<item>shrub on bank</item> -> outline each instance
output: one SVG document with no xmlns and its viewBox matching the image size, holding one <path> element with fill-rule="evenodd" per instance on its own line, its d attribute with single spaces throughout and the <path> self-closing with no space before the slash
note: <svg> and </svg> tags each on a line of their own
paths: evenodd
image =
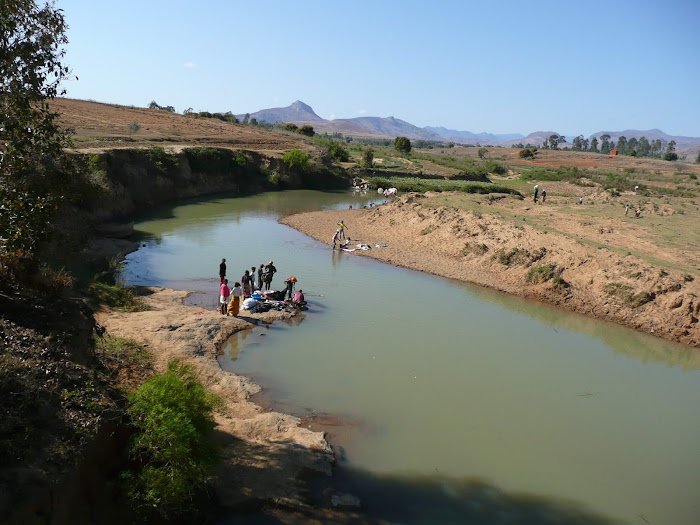
<svg viewBox="0 0 700 525">
<path fill-rule="evenodd" d="M 129 447 L 133 468 L 123 473 L 129 497 L 141 510 L 152 510 L 167 516 L 188 510 L 192 500 L 200 492 L 211 477 L 212 469 L 218 458 L 218 448 L 210 435 L 214 427 L 213 411 L 217 399 L 207 392 L 196 377 L 191 366 L 172 360 L 164 374 L 156 376 L 145 383 L 129 397 L 128 413 L 131 423 L 136 430 Z"/>
<path fill-rule="evenodd" d="M 303 172 L 307 169 L 309 160 L 309 156 L 305 153 L 298 149 L 293 149 L 283 155 L 282 159 L 287 165 L 291 169 Z"/>
</svg>

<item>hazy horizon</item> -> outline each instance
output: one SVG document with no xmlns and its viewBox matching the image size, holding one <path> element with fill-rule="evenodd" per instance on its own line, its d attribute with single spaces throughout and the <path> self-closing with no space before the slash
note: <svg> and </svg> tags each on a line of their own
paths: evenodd
<svg viewBox="0 0 700 525">
<path fill-rule="evenodd" d="M 288 105 L 298 99 L 312 106 L 318 115 L 329 120 L 362 116 L 395 117 L 418 126 L 442 126 L 450 129 L 498 134 L 551 130 L 588 136 L 599 131 L 660 129 L 671 135 L 700 137 L 700 66 L 698 62 L 700 3 L 678 0 L 661 5 L 655 2 L 589 2 L 585 7 L 545 1 L 536 8 L 509 1 L 492 4 L 465 2 L 399 2 L 331 4 L 309 1 L 291 3 L 274 0 L 252 3 L 213 1 L 198 9 L 182 1 L 155 0 L 144 4 L 130 0 L 118 4 L 57 0 L 69 26 L 66 62 L 79 79 L 65 83 L 68 97 L 144 107 L 152 100 L 175 108 L 243 113 Z"/>
</svg>

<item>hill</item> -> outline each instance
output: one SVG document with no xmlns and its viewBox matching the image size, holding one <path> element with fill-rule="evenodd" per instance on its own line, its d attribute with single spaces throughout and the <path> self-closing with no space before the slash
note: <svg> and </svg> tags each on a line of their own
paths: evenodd
<svg viewBox="0 0 700 525">
<path fill-rule="evenodd" d="M 431 131 L 450 141 L 463 144 L 474 144 L 478 143 L 484 145 L 496 145 L 506 141 L 524 138 L 524 135 L 519 133 L 509 134 L 493 134 L 485 132 L 476 133 L 445 128 L 446 127 L 436 127 L 426 126 L 424 129 Z"/>
<path fill-rule="evenodd" d="M 264 109 L 250 114 L 250 118 L 254 118 L 261 122 L 273 123 L 280 122 L 312 122 L 324 120 L 316 114 L 310 106 L 298 100 L 287 107 Z M 237 115 L 238 119 L 243 119 L 245 115 Z"/>
<path fill-rule="evenodd" d="M 129 147 L 149 145 L 190 146 L 194 144 L 229 147 L 261 151 L 287 151 L 293 148 L 310 148 L 308 141 L 302 136 L 251 126 L 238 125 L 211 118 L 202 118 L 191 115 L 186 116 L 155 109 L 140 108 L 72 99 L 57 98 L 50 105 L 61 114 L 60 121 L 62 125 L 75 131 L 74 142 L 77 148 L 98 148 Z"/>
<path fill-rule="evenodd" d="M 346 121 L 357 124 L 371 134 L 388 136 L 392 137 L 405 136 L 411 139 L 418 139 L 440 141 L 445 140 L 440 135 L 427 129 L 416 126 L 400 119 L 391 116 L 386 118 L 378 117 L 359 117 L 351 119 L 339 119 L 331 122 Z"/>
</svg>

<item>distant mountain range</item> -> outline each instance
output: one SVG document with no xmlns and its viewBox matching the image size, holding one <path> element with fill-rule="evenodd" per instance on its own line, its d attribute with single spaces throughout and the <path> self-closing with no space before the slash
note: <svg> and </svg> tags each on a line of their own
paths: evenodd
<svg viewBox="0 0 700 525">
<path fill-rule="evenodd" d="M 476 133 L 439 127 L 419 127 L 395 117 L 362 117 L 328 120 L 318 116 L 310 106 L 298 100 L 288 107 L 264 109 L 250 114 L 251 118 L 269 123 L 284 122 L 301 125 L 310 124 L 319 133 L 339 133 L 346 135 L 369 138 L 393 138 L 397 136 L 405 136 L 411 139 L 454 142 L 459 144 L 503 146 L 508 147 L 517 143 L 536 145 L 540 145 L 556 131 L 537 131 L 525 136 L 519 133 L 506 134 Z M 645 137 L 650 141 L 658 139 L 665 143 L 675 140 L 678 154 L 696 155 L 700 148 L 700 137 L 671 136 L 658 129 L 646 130 L 602 131 L 595 133 L 588 138 L 599 137 L 607 133 L 615 140 L 624 135 L 627 139 Z M 571 142 L 574 136 L 567 136 L 567 143 Z M 242 114 L 237 116 L 243 118 Z"/>
</svg>

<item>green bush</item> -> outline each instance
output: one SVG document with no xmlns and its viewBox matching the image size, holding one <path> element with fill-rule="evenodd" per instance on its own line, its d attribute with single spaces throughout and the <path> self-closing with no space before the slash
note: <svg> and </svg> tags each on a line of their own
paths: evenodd
<svg viewBox="0 0 700 525">
<path fill-rule="evenodd" d="M 306 170 L 308 166 L 309 156 L 305 153 L 298 149 L 293 149 L 283 155 L 282 159 L 287 165 L 291 169 L 297 170 L 302 172 Z"/>
<path fill-rule="evenodd" d="M 211 434 L 214 427 L 213 411 L 217 400 L 213 395 L 207 393 L 196 377 L 191 366 L 172 360 L 164 374 L 156 376 L 145 383 L 129 397 L 128 415 L 136 431 L 131 440 L 129 450 L 133 468 L 123 473 L 129 498 L 142 510 L 153 510 L 167 516 L 188 510 L 192 499 L 204 489 L 219 455 Z"/>
<path fill-rule="evenodd" d="M 677 153 L 673 152 L 667 152 L 662 156 L 663 160 L 670 161 L 674 161 L 678 160 L 678 157 Z"/>
<path fill-rule="evenodd" d="M 505 175 L 507 172 L 507 167 L 503 164 L 497 161 L 492 159 L 485 160 L 484 166 L 489 173 L 495 173 L 499 175 Z"/>
<path fill-rule="evenodd" d="M 479 158 L 482 159 L 488 154 L 488 150 L 485 148 L 480 148 L 477 153 Z"/>
<path fill-rule="evenodd" d="M 540 283 L 545 282 L 553 278 L 555 273 L 555 264 L 547 264 L 549 265 L 534 266 L 529 269 L 526 275 L 526 282 L 531 283 Z"/>
<path fill-rule="evenodd" d="M 369 147 L 362 152 L 361 166 L 366 169 L 370 169 L 373 167 L 374 157 L 374 152 L 373 148 Z"/>
<path fill-rule="evenodd" d="M 411 142 L 406 136 L 400 136 L 395 139 L 394 143 L 394 147 L 397 151 L 405 153 L 410 153 L 411 149 Z"/>
<path fill-rule="evenodd" d="M 312 137 L 316 134 L 312 126 L 308 125 L 304 125 L 299 128 L 297 132 L 301 134 L 307 136 Z"/>
<path fill-rule="evenodd" d="M 327 151 L 328 155 L 336 161 L 341 162 L 347 162 L 349 159 L 349 152 L 341 142 L 328 138 L 324 137 L 317 140 L 317 142 L 323 149 Z"/>
<path fill-rule="evenodd" d="M 534 153 L 529 149 L 522 149 L 521 151 L 520 149 L 519 156 L 521 158 L 532 158 L 534 157 Z"/>
</svg>

